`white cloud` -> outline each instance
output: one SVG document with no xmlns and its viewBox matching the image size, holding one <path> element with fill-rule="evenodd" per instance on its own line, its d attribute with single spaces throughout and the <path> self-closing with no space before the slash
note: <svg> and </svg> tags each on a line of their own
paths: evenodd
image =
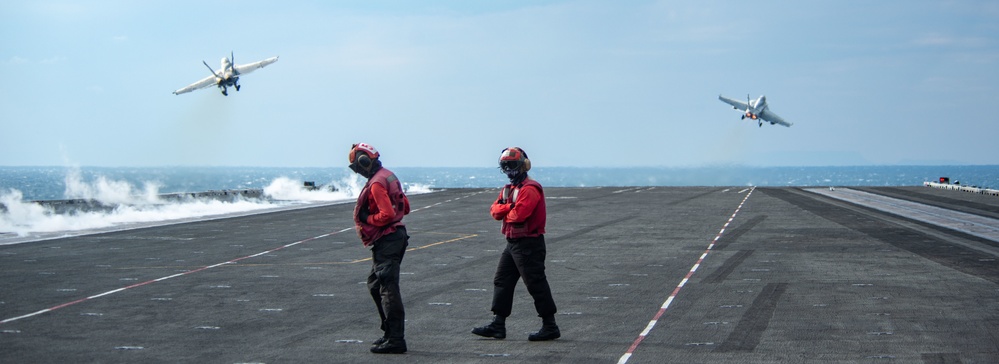
<svg viewBox="0 0 999 364">
<path fill-rule="evenodd" d="M 13 56 L 6 62 L 9 64 L 15 65 L 28 63 L 29 61 L 28 59 L 17 56 Z"/>
<path fill-rule="evenodd" d="M 918 46 L 949 47 L 980 47 L 987 46 L 989 42 L 989 39 L 978 37 L 960 37 L 945 35 L 937 33 L 930 34 L 927 34 L 912 40 L 911 43 Z"/>
<path fill-rule="evenodd" d="M 56 64 L 60 63 L 66 60 L 66 57 L 62 56 L 55 56 L 50 58 L 44 59 L 39 62 L 42 64 L 49 65 Z"/>
</svg>

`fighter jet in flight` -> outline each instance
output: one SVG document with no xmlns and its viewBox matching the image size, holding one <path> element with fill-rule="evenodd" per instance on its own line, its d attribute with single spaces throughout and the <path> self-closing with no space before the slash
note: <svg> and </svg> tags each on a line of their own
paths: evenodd
<svg viewBox="0 0 999 364">
<path fill-rule="evenodd" d="M 758 121 L 760 128 L 764 121 L 769 122 L 771 125 L 778 124 L 789 127 L 793 124 L 784 120 L 773 112 L 769 110 L 768 105 L 766 101 L 766 97 L 762 95 L 756 100 L 751 100 L 747 94 L 747 102 L 742 102 L 719 95 L 719 100 L 733 106 L 733 109 L 740 110 L 744 113 L 741 119 L 749 118 Z"/>
<path fill-rule="evenodd" d="M 262 68 L 277 61 L 278 57 L 273 57 L 260 61 L 252 63 L 240 65 L 234 65 L 234 58 L 232 52 L 229 58 L 223 58 L 221 61 L 221 69 L 217 72 L 212 69 L 207 63 L 203 61 L 206 67 L 212 72 L 212 76 L 209 76 L 181 89 L 172 92 L 177 95 L 214 85 L 221 89 L 222 94 L 227 96 L 227 87 L 235 87 L 236 91 L 239 91 L 240 87 L 238 83 L 240 76 L 247 74 L 257 69 Z"/>
</svg>

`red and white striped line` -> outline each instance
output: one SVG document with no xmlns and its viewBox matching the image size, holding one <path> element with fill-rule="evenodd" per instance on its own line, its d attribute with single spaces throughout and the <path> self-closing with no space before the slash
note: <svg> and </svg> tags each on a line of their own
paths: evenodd
<svg viewBox="0 0 999 364">
<path fill-rule="evenodd" d="M 4 324 L 15 321 L 35 316 L 70 306 L 97 298 L 110 295 L 131 289 L 174 278 L 188 275 L 225 265 L 232 264 L 247 259 L 253 258 L 307 242 L 323 238 L 347 231 L 354 230 L 353 228 L 346 228 L 341 230 L 309 238 L 305 239 L 255 254 L 204 267 L 155 279 L 119 288 L 113 290 L 83 298 L 51 307 L 27 314 L 6 319 L 0 320 L 0 324 Z"/>
<path fill-rule="evenodd" d="M 640 344 L 656 325 L 658 321 L 664 314 L 682 288 L 688 281 L 704 260 L 739 212 L 754 190 L 754 188 L 750 188 L 747 194 L 721 229 L 686 275 L 674 289 L 670 295 L 647 325 L 624 354 L 620 357 L 618 364 L 626 364 L 630 358 Z"/>
</svg>

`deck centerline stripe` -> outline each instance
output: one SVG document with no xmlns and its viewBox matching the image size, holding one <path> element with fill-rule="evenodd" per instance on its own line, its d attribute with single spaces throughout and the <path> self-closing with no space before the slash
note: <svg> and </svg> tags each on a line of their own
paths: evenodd
<svg viewBox="0 0 999 364">
<path fill-rule="evenodd" d="M 644 339 L 652 330 L 660 319 L 665 313 L 678 294 L 700 265 L 706 258 L 714 246 L 714 242 L 720 239 L 725 230 L 724 226 L 714 238 L 703 253 L 687 273 L 686 275 L 674 289 L 646 327 L 633 342 L 622 356 L 618 360 L 617 364 L 625 364 L 633 355 L 635 351 Z M 755 188 L 750 188 L 747 194 L 735 210 L 729 219 L 729 223 L 734 219 L 753 192 Z"/>
</svg>

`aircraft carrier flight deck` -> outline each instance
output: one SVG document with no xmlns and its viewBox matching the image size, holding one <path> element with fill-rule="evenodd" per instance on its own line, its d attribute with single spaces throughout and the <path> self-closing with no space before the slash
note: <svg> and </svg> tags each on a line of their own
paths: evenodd
<svg viewBox="0 0 999 364">
<path fill-rule="evenodd" d="M 380 336 L 377 313 L 364 283 L 372 261 L 352 229 L 353 202 L 0 246 L 0 363 L 170 362 L 229 363 L 508 363 L 512 362 L 619 363 L 753 363 L 786 362 L 932 363 L 999 363 L 999 197 L 920 187 L 819 188 L 675 187 L 603 187 L 599 188 L 547 188 L 547 274 L 553 290 L 562 337 L 550 342 L 529 342 L 526 337 L 542 324 L 521 282 L 504 341 L 471 335 L 471 329 L 489 322 L 493 275 L 504 241 L 488 212 L 498 189 L 455 189 L 410 196 L 413 212 L 405 218 L 411 240 L 402 265 L 401 287 L 406 310 L 406 355 L 378 355 L 368 352 L 372 341 Z"/>
</svg>

